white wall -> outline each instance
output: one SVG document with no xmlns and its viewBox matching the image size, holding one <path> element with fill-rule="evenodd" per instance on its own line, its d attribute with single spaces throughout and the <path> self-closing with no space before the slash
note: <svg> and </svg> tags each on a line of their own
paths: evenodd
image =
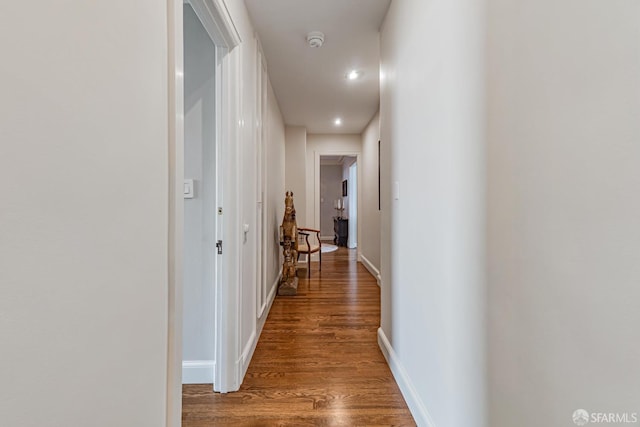
<svg viewBox="0 0 640 427">
<path fill-rule="evenodd" d="M 183 381 L 189 383 L 213 383 L 214 347 L 214 281 L 213 262 L 215 255 L 215 151 L 215 46 L 190 5 L 184 5 L 184 88 L 185 106 L 184 169 L 185 177 L 194 179 L 194 199 L 184 199 L 184 271 L 183 294 L 184 301 L 183 318 L 183 360 L 198 364 L 183 370 Z"/>
<path fill-rule="evenodd" d="M 296 210 L 296 219 L 299 226 L 306 222 L 307 214 L 306 202 L 307 192 L 307 174 L 306 170 L 307 148 L 307 137 L 306 128 L 297 126 L 286 126 L 285 131 L 286 148 L 285 151 L 286 160 L 285 181 L 286 191 L 293 191 L 294 195 L 294 203 Z M 284 204 L 284 194 L 282 198 Z"/>
<path fill-rule="evenodd" d="M 361 230 L 367 230 L 357 237 L 363 262 L 373 268 L 377 276 L 380 269 L 380 213 L 378 201 L 378 142 L 380 138 L 380 127 L 379 113 L 376 113 L 362 133 L 362 160 L 359 166 L 362 170 L 361 175 L 360 189 L 361 207 L 358 219 L 361 223 Z"/>
<path fill-rule="evenodd" d="M 382 276 L 382 326 L 379 332 L 381 345 L 418 424 L 442 427 L 484 426 L 484 324 L 483 317 L 484 273 L 484 179 L 483 162 L 484 126 L 483 75 L 483 15 L 478 2 L 467 0 L 433 2 L 406 0 L 392 2 L 381 31 L 381 87 L 380 130 L 383 147 Z"/>
<path fill-rule="evenodd" d="M 282 115 L 270 82 L 268 88 L 267 135 L 267 191 L 268 195 L 266 199 L 267 229 L 265 236 L 267 240 L 267 279 L 268 293 L 275 292 L 283 260 L 281 248 L 279 244 L 279 228 L 282 222 L 284 211 L 285 174 L 285 127 Z"/>
<path fill-rule="evenodd" d="M 106 3 L 66 2 L 1 2 L 0 7 L 0 46 L 7 65 L 0 68 L 0 135 L 0 284 L 0 335 L 2 339 L 0 402 L 1 424 L 9 426 L 165 426 L 167 382 L 168 216 L 168 145 L 167 4 L 163 2 Z"/>
<path fill-rule="evenodd" d="M 320 165 L 320 224 L 321 236 L 333 239 L 334 233 L 334 223 L 333 219 L 337 214 L 334 205 L 335 201 L 342 198 L 342 165 Z"/>
<path fill-rule="evenodd" d="M 359 135 L 355 134 L 307 134 L 306 161 L 306 210 L 307 214 L 305 223 L 312 228 L 318 228 L 320 225 L 320 218 L 319 193 L 320 189 L 319 174 L 319 159 L 321 155 L 361 155 L 361 139 Z M 298 225 L 303 223 L 299 218 Z"/>
<path fill-rule="evenodd" d="M 21 426 L 166 426 L 167 408 L 168 303 L 170 262 L 169 255 L 169 107 L 168 42 L 173 39 L 168 28 L 168 9 L 174 10 L 172 2 L 127 4 L 62 2 L 42 3 L 5 2 L 0 5 L 0 44 L 5 59 L 13 66 L 0 68 L 2 97 L 0 101 L 2 141 L 0 145 L 0 232 L 0 334 L 2 338 L 0 409 L 3 424 Z M 243 1 L 226 2 L 242 29 L 242 38 L 250 43 L 253 31 L 242 19 Z M 244 105 L 242 112 L 252 109 L 253 74 L 242 69 L 247 98 L 232 105 Z M 281 121 L 272 101 L 274 135 L 281 134 Z M 256 325 L 255 303 L 241 309 Z M 277 177 L 284 165 L 280 154 L 271 164 Z M 282 204 L 283 185 L 272 202 L 273 211 Z M 230 55 L 233 61 L 243 51 L 239 48 Z M 256 57 L 248 52 L 245 65 Z"/>
<path fill-rule="evenodd" d="M 640 395 L 640 312 L 637 305 L 640 298 L 640 198 L 640 2 L 630 0 L 603 2 L 595 0 L 543 1 L 522 3 L 517 9 L 504 0 L 489 1 L 489 133 L 488 172 L 490 339 L 490 425 L 498 427 L 517 425 L 523 427 L 572 425 L 572 412 L 581 407 L 590 412 L 639 412 Z"/>
</svg>

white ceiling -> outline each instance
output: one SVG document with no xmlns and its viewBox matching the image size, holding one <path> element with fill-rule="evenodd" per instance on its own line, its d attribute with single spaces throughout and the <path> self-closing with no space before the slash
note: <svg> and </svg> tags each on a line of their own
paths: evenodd
<svg viewBox="0 0 640 427">
<path fill-rule="evenodd" d="M 286 124 L 306 127 L 308 133 L 361 133 L 379 107 L 379 29 L 391 0 L 245 0 L 253 23 L 261 41 L 268 66 L 268 72 Z M 312 48 L 307 45 L 306 36 L 309 31 L 322 31 L 325 35 L 324 47 Z M 348 81 L 344 75 L 352 69 L 360 70 L 365 74 L 356 81 Z M 342 117 L 343 125 L 336 127 L 333 122 L 336 117 Z"/>
</svg>

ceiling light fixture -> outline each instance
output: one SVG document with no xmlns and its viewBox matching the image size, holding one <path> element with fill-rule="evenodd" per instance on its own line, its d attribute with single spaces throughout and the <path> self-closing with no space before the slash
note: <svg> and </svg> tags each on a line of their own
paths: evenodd
<svg viewBox="0 0 640 427">
<path fill-rule="evenodd" d="M 355 80 L 360 78 L 363 74 L 363 72 L 356 70 L 351 70 L 350 72 L 346 74 L 346 78 L 349 80 Z"/>
<path fill-rule="evenodd" d="M 321 48 L 324 42 L 325 36 L 322 32 L 318 31 L 312 31 L 307 34 L 307 36 L 306 40 L 310 47 L 315 48 Z"/>
<path fill-rule="evenodd" d="M 342 124 L 342 120 L 341 118 L 337 118 L 334 120 L 334 124 L 337 126 L 340 126 Z"/>
</svg>

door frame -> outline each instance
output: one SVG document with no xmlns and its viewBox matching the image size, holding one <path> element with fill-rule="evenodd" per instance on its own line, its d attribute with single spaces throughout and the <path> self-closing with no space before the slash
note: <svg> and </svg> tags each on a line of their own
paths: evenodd
<svg viewBox="0 0 640 427">
<path fill-rule="evenodd" d="M 183 227 L 184 211 L 183 207 L 184 157 L 184 116 L 183 3 L 191 5 L 216 46 L 217 67 L 216 74 L 216 166 L 228 165 L 223 169 L 216 168 L 216 177 L 218 208 L 222 209 L 217 222 L 218 239 L 223 240 L 223 254 L 217 261 L 226 268 L 216 268 L 216 338 L 215 391 L 225 392 L 233 389 L 238 381 L 234 370 L 237 353 L 235 342 L 238 328 L 237 310 L 219 310 L 237 305 L 237 289 L 232 289 L 231 283 L 237 283 L 238 267 L 238 234 L 236 214 L 239 210 L 236 186 L 238 175 L 238 155 L 236 142 L 239 136 L 234 122 L 239 107 L 233 94 L 239 87 L 238 77 L 239 57 L 230 53 L 242 41 L 223 0 L 168 0 L 167 4 L 169 125 L 168 130 L 168 253 L 167 346 L 167 383 L 166 418 L 168 426 L 180 426 L 182 407 L 182 340 L 183 288 Z"/>
<path fill-rule="evenodd" d="M 358 211 L 361 212 L 361 195 L 362 170 L 361 165 L 362 157 L 362 153 L 358 151 L 346 151 L 326 149 L 328 150 L 314 150 L 313 191 L 313 228 L 320 229 L 320 156 L 342 156 L 355 157 L 358 165 L 357 170 L 357 203 Z M 357 260 L 361 262 L 361 248 L 359 244 L 357 247 Z M 357 236 L 361 235 L 361 221 L 358 221 L 357 228 Z"/>
</svg>

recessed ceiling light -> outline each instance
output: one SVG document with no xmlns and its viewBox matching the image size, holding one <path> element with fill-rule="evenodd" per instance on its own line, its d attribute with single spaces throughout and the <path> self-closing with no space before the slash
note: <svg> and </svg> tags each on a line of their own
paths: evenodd
<svg viewBox="0 0 640 427">
<path fill-rule="evenodd" d="M 354 80 L 359 79 L 363 75 L 362 71 L 356 70 L 351 70 L 350 72 L 346 74 L 346 78 L 349 80 Z"/>
<path fill-rule="evenodd" d="M 341 118 L 337 118 L 334 120 L 334 124 L 337 126 L 340 126 L 342 124 L 342 120 Z"/>
</svg>

